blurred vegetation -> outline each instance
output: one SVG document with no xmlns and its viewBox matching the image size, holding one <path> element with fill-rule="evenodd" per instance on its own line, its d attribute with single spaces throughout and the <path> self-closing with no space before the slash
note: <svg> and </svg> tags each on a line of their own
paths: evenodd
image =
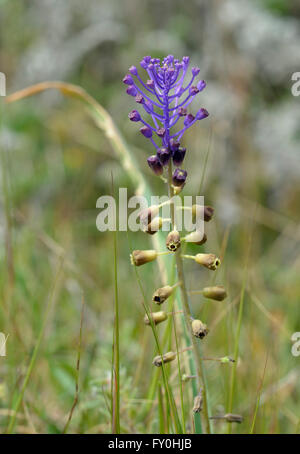
<svg viewBox="0 0 300 454">
<path fill-rule="evenodd" d="M 291 355 L 291 335 L 300 329 L 299 301 L 300 295 L 299 160 L 300 124 L 299 99 L 291 95 L 291 74 L 300 70 L 300 9 L 297 2 L 284 0 L 191 0 L 184 2 L 178 0 L 66 1 L 35 0 L 31 1 L 1 0 L 0 5 L 0 70 L 7 75 L 7 94 L 44 80 L 63 80 L 83 87 L 106 108 L 132 148 L 144 176 L 158 195 L 164 192 L 164 184 L 153 177 L 144 162 L 152 148 L 128 121 L 127 114 L 134 106 L 125 93 L 121 79 L 131 64 L 137 64 L 144 55 L 190 55 L 193 63 L 200 66 L 208 87 L 199 100 L 211 115 L 184 138 L 188 153 L 186 165 L 190 178 L 183 194 L 197 194 L 206 156 L 209 151 L 203 190 L 206 202 L 216 208 L 215 218 L 207 227 L 208 242 L 204 249 L 224 255 L 223 264 L 213 279 L 227 286 L 229 297 L 223 302 L 213 303 L 194 295 L 192 302 L 195 314 L 199 313 L 211 329 L 204 346 L 206 356 L 232 355 L 246 255 L 250 246 L 233 412 L 243 414 L 245 419 L 242 425 L 233 425 L 233 433 L 249 433 L 267 360 L 254 432 L 260 433 L 295 433 L 300 430 L 300 359 Z M 52 304 L 40 349 L 16 421 L 15 431 L 21 433 L 59 433 L 63 430 L 74 399 L 82 294 L 85 301 L 81 358 L 79 401 L 68 431 L 78 433 L 107 433 L 111 431 L 110 400 L 110 382 L 114 311 L 113 234 L 98 232 L 96 226 L 98 196 L 111 193 L 111 173 L 116 187 L 128 187 L 128 196 L 134 195 L 135 189 L 104 134 L 99 130 L 78 101 L 66 99 L 53 90 L 31 98 L 3 106 L 1 118 L 0 281 L 0 331 L 9 334 L 6 357 L 0 357 L 0 428 L 5 432 L 43 322 L 49 297 Z M 129 261 L 129 243 L 137 250 L 151 245 L 143 234 L 118 233 L 118 263 L 120 302 L 121 432 L 158 432 L 157 394 L 150 404 L 147 398 L 154 373 L 152 364 L 155 348 L 152 332 L 144 328 L 140 289 Z M 211 363 L 207 365 L 209 391 L 213 414 L 226 412 L 229 392 L 230 366 Z M 148 299 L 161 283 L 155 264 L 150 264 L 139 272 Z M 207 284 L 207 273 L 191 265 L 188 269 L 188 284 L 192 290 Z M 177 369 L 170 364 L 168 371 L 180 406 Z M 186 420 L 191 431 L 191 398 L 185 383 Z M 215 433 L 227 432 L 226 423 L 215 421 Z"/>
</svg>

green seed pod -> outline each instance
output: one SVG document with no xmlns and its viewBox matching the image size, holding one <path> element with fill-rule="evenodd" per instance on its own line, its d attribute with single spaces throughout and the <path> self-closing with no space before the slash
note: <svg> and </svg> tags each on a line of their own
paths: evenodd
<svg viewBox="0 0 300 454">
<path fill-rule="evenodd" d="M 185 241 L 193 243 L 197 245 L 201 245 L 207 242 L 207 237 L 205 233 L 202 233 L 198 231 L 195 231 L 185 236 Z"/>
<path fill-rule="evenodd" d="M 161 288 L 157 289 L 154 293 L 152 297 L 152 301 L 157 304 L 161 304 L 165 302 L 170 295 L 172 294 L 174 289 L 170 286 L 168 285 Z"/>
<path fill-rule="evenodd" d="M 202 394 L 200 394 L 196 396 L 194 400 L 193 412 L 196 413 L 200 413 L 202 410 L 203 405 L 203 401 Z"/>
<path fill-rule="evenodd" d="M 206 325 L 200 320 L 195 319 L 195 320 L 192 321 L 192 331 L 194 336 L 201 339 L 205 337 L 208 333 L 209 331 Z"/>
<path fill-rule="evenodd" d="M 157 258 L 157 252 L 154 250 L 134 250 L 130 256 L 131 260 L 131 263 L 136 266 L 140 266 L 146 263 L 153 261 Z"/>
<path fill-rule="evenodd" d="M 161 356 L 160 355 L 156 356 L 153 360 L 153 365 L 157 366 L 158 367 L 162 366 L 162 363 L 167 363 L 173 361 L 176 357 L 176 353 L 170 351 Z"/>
<path fill-rule="evenodd" d="M 233 362 L 234 364 L 235 360 L 227 356 L 224 357 L 220 358 L 220 362 L 223 364 L 230 363 L 228 362 Z"/>
<path fill-rule="evenodd" d="M 163 223 L 163 219 L 160 217 L 156 217 L 145 227 L 143 231 L 151 235 L 155 234 L 161 228 Z"/>
<path fill-rule="evenodd" d="M 191 380 L 190 376 L 186 374 L 183 374 L 182 376 L 182 380 L 183 382 L 187 382 Z"/>
<path fill-rule="evenodd" d="M 202 254 L 200 253 L 195 256 L 195 260 L 198 264 L 202 265 L 211 270 L 215 270 L 220 266 L 221 262 L 221 261 L 216 255 L 212 254 Z"/>
<path fill-rule="evenodd" d="M 223 301 L 227 296 L 227 294 L 225 288 L 222 286 L 214 286 L 212 287 L 207 287 L 203 288 L 203 296 L 207 298 L 219 301 Z"/>
<path fill-rule="evenodd" d="M 174 252 L 179 248 L 181 243 L 180 238 L 179 232 L 175 230 L 172 230 L 168 235 L 166 239 L 166 245 L 167 249 L 173 252 Z"/>
<path fill-rule="evenodd" d="M 157 311 L 159 312 L 154 312 L 150 313 L 150 316 L 154 324 L 156 325 L 166 320 L 168 316 L 166 312 L 162 311 Z M 147 314 L 146 314 L 144 318 L 144 323 L 147 325 L 151 325 L 150 321 Z"/>
</svg>

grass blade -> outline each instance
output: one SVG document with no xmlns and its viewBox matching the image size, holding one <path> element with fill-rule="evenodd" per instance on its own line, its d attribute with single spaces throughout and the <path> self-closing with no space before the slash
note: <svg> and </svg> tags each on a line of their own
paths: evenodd
<svg viewBox="0 0 300 454">
<path fill-rule="evenodd" d="M 119 311 L 118 288 L 118 267 L 117 256 L 118 258 L 117 249 L 117 229 L 115 229 L 113 234 L 114 242 L 113 240 L 114 254 L 114 283 L 115 303 L 114 310 L 115 308 L 114 325 L 113 350 L 113 367 L 112 410 L 112 433 L 120 434 L 120 362 L 119 339 Z M 114 195 L 114 188 L 113 175 L 112 178 L 112 192 Z"/>
<path fill-rule="evenodd" d="M 261 394 L 265 377 L 266 370 L 267 366 L 268 358 L 268 352 L 266 358 L 266 359 L 264 367 L 263 376 L 262 376 L 258 391 L 258 394 L 255 409 L 254 414 L 250 431 L 250 434 L 253 434 L 254 432 L 255 425 L 259 407 Z"/>
<path fill-rule="evenodd" d="M 67 433 L 69 426 L 71 422 L 72 418 L 75 408 L 77 405 L 79 397 L 79 384 L 80 362 L 81 356 L 82 334 L 83 325 L 84 305 L 84 297 L 82 297 L 82 305 L 80 321 L 79 338 L 78 342 L 77 359 L 76 367 L 75 388 L 75 394 L 73 403 L 68 417 L 67 421 L 63 430 L 63 434 Z"/>
<path fill-rule="evenodd" d="M 14 430 L 16 420 L 16 416 L 19 410 L 23 400 L 23 397 L 30 379 L 33 369 L 35 365 L 38 354 L 48 320 L 48 316 L 55 301 L 57 288 L 63 264 L 63 258 L 61 258 L 55 278 L 54 282 L 45 311 L 45 316 L 42 324 L 40 330 L 38 338 L 24 379 L 23 384 L 19 393 L 15 404 L 12 409 L 13 413 L 7 428 L 6 433 L 11 434 Z"/>
</svg>

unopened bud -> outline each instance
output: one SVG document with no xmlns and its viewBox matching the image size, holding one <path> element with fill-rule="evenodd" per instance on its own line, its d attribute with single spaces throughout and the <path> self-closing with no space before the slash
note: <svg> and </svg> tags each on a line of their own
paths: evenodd
<svg viewBox="0 0 300 454">
<path fill-rule="evenodd" d="M 164 303 L 169 296 L 173 293 L 173 287 L 172 287 L 168 285 L 161 288 L 157 289 L 154 293 L 152 297 L 152 301 L 156 303 L 156 304 L 160 304 Z"/>
<path fill-rule="evenodd" d="M 243 419 L 243 416 L 237 414 L 233 414 L 229 413 L 230 414 L 225 414 L 224 417 L 225 420 L 230 423 L 242 423 Z"/>
<path fill-rule="evenodd" d="M 213 254 L 202 254 L 200 253 L 195 256 L 195 260 L 198 264 L 202 265 L 211 270 L 216 270 L 219 266 L 221 263 L 220 259 L 216 256 Z"/>
<path fill-rule="evenodd" d="M 176 187 L 183 187 L 186 181 L 187 176 L 187 172 L 184 170 L 177 168 L 174 172 L 172 178 L 173 186 Z"/>
<path fill-rule="evenodd" d="M 160 217 L 156 217 L 150 222 L 144 230 L 144 232 L 149 234 L 152 235 L 156 233 L 161 228 L 163 223 L 163 219 Z"/>
<path fill-rule="evenodd" d="M 222 286 L 215 286 L 211 287 L 207 287 L 203 288 L 203 296 L 207 298 L 215 300 L 220 301 L 224 300 L 227 296 L 227 294 L 225 288 Z"/>
<path fill-rule="evenodd" d="M 175 230 L 174 230 L 168 234 L 166 240 L 166 246 L 170 251 L 174 252 L 179 248 L 181 243 L 180 238 L 179 232 Z"/>
<path fill-rule="evenodd" d="M 166 312 L 162 311 L 157 311 L 159 312 L 153 312 L 149 314 L 152 321 L 155 325 L 160 323 L 166 320 L 168 316 Z M 144 318 L 144 323 L 147 325 L 151 325 L 150 320 L 147 314 L 146 314 Z"/>
<path fill-rule="evenodd" d="M 194 400 L 193 412 L 196 413 L 200 413 L 202 409 L 203 405 L 203 401 L 202 394 L 200 394 L 196 396 Z"/>
<path fill-rule="evenodd" d="M 193 205 L 192 206 L 192 214 L 193 218 L 196 218 L 198 216 L 203 216 L 203 218 L 205 222 L 209 222 L 212 218 L 214 213 L 214 211 L 213 207 L 209 206 L 203 206 L 195 204 Z"/>
<path fill-rule="evenodd" d="M 153 155 L 146 159 L 149 166 L 156 175 L 159 176 L 163 174 L 163 167 L 159 160 L 158 156 L 157 155 Z"/>
<path fill-rule="evenodd" d="M 208 333 L 209 330 L 208 329 L 206 325 L 200 320 L 195 319 L 195 320 L 192 321 L 192 331 L 194 336 L 201 339 L 205 337 Z"/>
<path fill-rule="evenodd" d="M 131 260 L 131 263 L 136 266 L 140 266 L 146 263 L 153 261 L 157 258 L 157 252 L 154 250 L 134 250 L 130 256 Z"/>
<path fill-rule="evenodd" d="M 162 363 L 167 363 L 173 361 L 176 357 L 176 353 L 170 351 L 161 356 L 160 355 L 156 356 L 153 360 L 153 365 L 157 366 L 158 367 L 162 366 Z"/>
<path fill-rule="evenodd" d="M 197 245 L 201 245 L 205 243 L 207 241 L 207 237 L 205 233 L 199 231 L 195 231 L 185 236 L 185 241 L 187 242 L 191 242 Z"/>
</svg>

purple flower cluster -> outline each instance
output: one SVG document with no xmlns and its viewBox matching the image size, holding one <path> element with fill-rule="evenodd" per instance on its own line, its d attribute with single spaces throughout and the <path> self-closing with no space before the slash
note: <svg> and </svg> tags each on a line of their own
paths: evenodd
<svg viewBox="0 0 300 454">
<path fill-rule="evenodd" d="M 164 166 L 168 165 L 171 159 L 176 167 L 180 167 L 183 162 L 187 150 L 181 146 L 180 142 L 184 133 L 197 121 L 205 118 L 210 114 L 202 107 L 195 116 L 186 110 L 197 94 L 205 88 L 206 84 L 204 80 L 194 82 L 200 71 L 198 67 L 191 68 L 191 80 L 185 86 L 185 78 L 189 65 L 189 57 L 183 57 L 182 62 L 170 55 L 164 58 L 162 62 L 158 59 L 147 56 L 142 59 L 140 65 L 147 73 L 149 78 L 145 83 L 141 78 L 136 67 L 131 65 L 128 73 L 122 81 L 127 85 L 127 94 L 134 97 L 136 102 L 152 117 L 152 124 L 145 121 L 138 110 L 133 110 L 128 114 L 130 121 L 143 123 L 140 132 L 150 140 L 156 149 L 156 154 L 149 157 L 147 161 L 151 169 L 159 176 L 163 173 Z M 186 171 L 177 168 L 173 175 L 173 185 L 184 184 L 187 175 Z M 183 118 L 183 124 L 180 130 L 171 133 L 171 129 Z M 154 138 L 158 138 L 159 146 Z"/>
</svg>

